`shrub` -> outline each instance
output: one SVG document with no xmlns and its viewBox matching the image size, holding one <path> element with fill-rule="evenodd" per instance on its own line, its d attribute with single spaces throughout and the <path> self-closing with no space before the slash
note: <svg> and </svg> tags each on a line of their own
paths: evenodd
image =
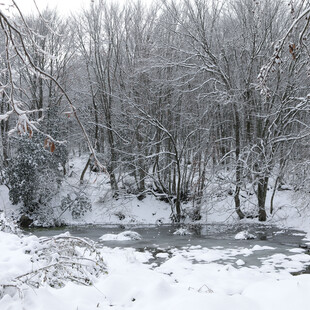
<svg viewBox="0 0 310 310">
<path fill-rule="evenodd" d="M 40 208 L 42 210 L 42 206 L 46 208 L 48 203 L 56 193 L 62 181 L 62 175 L 60 167 L 63 159 L 52 152 L 44 148 L 44 136 L 37 134 L 31 138 L 27 136 L 22 136 L 14 138 L 13 143 L 16 147 L 16 152 L 9 161 L 9 164 L 6 170 L 8 181 L 10 201 L 14 204 L 22 203 L 23 207 L 23 213 L 32 214 Z"/>
<path fill-rule="evenodd" d="M 71 212 L 73 219 L 75 219 L 79 218 L 85 214 L 86 212 L 91 211 L 92 207 L 90 199 L 86 196 L 86 194 L 82 192 L 79 192 L 74 194 L 76 198 L 72 198 L 69 194 L 65 197 L 62 199 L 60 209 L 64 212 L 68 210 Z"/>
</svg>

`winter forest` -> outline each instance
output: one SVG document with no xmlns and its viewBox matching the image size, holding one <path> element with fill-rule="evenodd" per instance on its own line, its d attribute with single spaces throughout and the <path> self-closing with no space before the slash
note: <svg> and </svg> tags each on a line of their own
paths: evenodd
<svg viewBox="0 0 310 310">
<path fill-rule="evenodd" d="M 67 172 L 66 167 L 69 153 L 90 154 L 80 177 L 81 183 L 88 167 L 109 176 L 110 190 L 114 198 L 129 192 L 142 199 L 150 193 L 171 203 L 175 222 L 183 218 L 181 203 L 191 202 L 193 214 L 199 215 L 199 207 L 206 195 L 233 195 L 235 210 L 240 218 L 258 216 L 260 221 L 266 221 L 266 208 L 272 213 L 273 201 L 266 203 L 267 190 L 272 186 L 274 192 L 284 185 L 301 192 L 308 192 L 309 134 L 309 59 L 308 40 L 310 7 L 308 1 L 270 1 L 234 0 L 230 1 L 184 0 L 179 1 L 161 1 L 147 5 L 142 1 L 129 3 L 123 6 L 102 1 L 92 3 L 77 15 L 64 18 L 55 10 L 47 9 L 37 14 L 24 16 L 20 11 L 13 15 L 1 15 L 1 182 L 9 187 L 12 203 L 21 203 L 27 213 L 42 212 L 57 193 Z M 249 196 L 256 196 L 255 207 L 244 212 L 242 206 Z"/>
<path fill-rule="evenodd" d="M 122 261 L 111 262 L 117 257 L 132 256 L 142 265 L 149 255 L 118 248 L 100 251 L 90 242 L 64 234 L 50 239 L 28 239 L 10 234 L 18 229 L 16 223 L 23 227 L 52 227 L 73 224 L 124 224 L 140 222 L 132 214 L 138 214 L 146 224 L 180 224 L 179 235 L 191 234 L 181 225 L 202 225 L 219 219 L 236 223 L 271 223 L 280 216 L 282 225 L 310 231 L 310 82 L 310 2 L 306 0 L 182 0 L 132 1 L 123 2 L 104 0 L 89 1 L 77 13 L 67 14 L 47 6 L 43 11 L 34 5 L 33 13 L 24 13 L 14 0 L 7 4 L 0 0 L 0 232 L 3 240 L 21 238 L 27 248 L 25 254 L 35 254 L 41 267 L 26 274 L 6 275 L 4 281 L 0 280 L 0 303 L 7 309 L 42 309 L 29 294 L 22 305 L 17 297 L 27 284 L 36 288 L 47 282 L 52 287 L 64 287 L 66 281 L 85 285 L 92 284 L 95 277 L 113 267 L 122 275 Z M 147 270 L 155 283 L 164 281 L 172 295 L 178 296 L 175 287 L 189 262 L 184 251 L 154 254 L 167 261 L 158 267 Z M 135 305 L 136 309 L 156 309 L 145 303 L 150 297 L 147 290 L 156 292 L 156 308 L 165 296 L 159 283 L 143 290 L 142 304 L 135 294 L 120 300 L 110 292 L 119 285 L 110 272 L 106 281 L 98 282 L 106 291 L 106 300 L 118 310 Z M 197 281 L 203 265 L 194 266 L 193 284 L 185 292 L 189 302 L 175 306 L 176 297 L 167 309 L 188 309 L 189 305 L 202 310 L 203 299 L 196 298 L 202 291 L 208 300 L 218 287 Z M 251 291 L 244 289 L 252 280 L 246 275 L 242 288 L 219 288 L 227 295 L 211 309 L 248 309 L 253 306 L 248 300 L 231 304 L 230 295 L 243 293 L 258 305 L 261 299 Z M 264 280 L 277 281 L 292 275 L 272 272 L 266 269 L 255 269 Z M 296 255 L 290 260 L 310 266 L 310 258 L 299 249 L 291 249 Z M 113 240 L 139 240 L 140 236 L 129 232 L 117 235 Z M 130 271 L 142 278 L 148 276 L 143 268 L 131 265 Z M 270 244 L 253 246 L 250 251 L 270 250 Z M 245 231 L 240 239 L 253 239 L 257 238 Z M 43 302 L 49 300 L 46 291 L 37 297 Z M 195 248 L 195 255 L 205 255 L 207 250 Z M 241 249 L 221 255 L 243 255 Z M 304 277 L 300 283 L 309 288 L 310 279 Z M 303 302 L 303 292 L 290 290 Z M 134 284 L 125 282 L 120 289 L 125 291 Z M 71 309 L 60 302 L 53 309 Z M 236 271 L 224 269 L 228 280 Z M 209 277 L 213 277 L 212 265 L 206 265 Z M 82 302 L 77 309 L 91 309 Z M 291 226 L 292 214 L 299 218 Z M 54 246 L 58 254 L 57 260 L 51 250 Z M 80 248 L 84 248 L 83 257 L 79 261 Z M 293 264 L 292 272 L 303 268 Z M 243 258 L 235 263 L 240 267 L 244 263 Z M 273 262 L 278 269 L 280 263 L 275 258 Z M 284 299 L 282 309 L 289 305 Z M 62 291 L 72 295 L 67 287 Z M 176 279 L 171 285 L 173 271 Z M 256 309 L 270 309 L 266 305 Z"/>
</svg>

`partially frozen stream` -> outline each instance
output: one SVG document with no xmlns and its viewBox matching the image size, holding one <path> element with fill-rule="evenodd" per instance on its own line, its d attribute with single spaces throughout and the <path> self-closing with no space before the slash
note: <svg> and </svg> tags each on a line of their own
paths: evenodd
<svg viewBox="0 0 310 310">
<path fill-rule="evenodd" d="M 270 267 L 278 269 L 286 269 L 291 272 L 298 271 L 306 268 L 301 262 L 310 261 L 310 256 L 305 254 L 307 251 L 302 248 L 306 247 L 304 239 L 305 233 L 294 230 L 280 229 L 272 226 L 262 225 L 231 225 L 212 224 L 204 225 L 190 229 L 191 235 L 178 235 L 172 234 L 177 230 L 176 226 L 169 225 L 157 226 L 129 226 L 123 227 L 108 225 L 103 226 L 97 225 L 76 226 L 51 229 L 33 229 L 28 231 L 38 236 L 51 236 L 63 233 L 69 231 L 72 236 L 85 237 L 98 241 L 101 236 L 107 234 L 118 234 L 126 230 L 134 231 L 140 234 L 142 238 L 141 240 L 118 241 L 101 241 L 100 244 L 108 247 L 133 248 L 139 251 L 152 253 L 153 258 L 149 261 L 158 264 L 173 256 L 177 253 L 190 260 L 196 263 L 207 263 L 214 262 L 226 264 L 231 264 L 238 268 L 239 266 L 255 268 L 258 267 Z M 254 235 L 256 239 L 248 240 L 237 240 L 234 238 L 237 233 L 245 230 Z"/>
</svg>

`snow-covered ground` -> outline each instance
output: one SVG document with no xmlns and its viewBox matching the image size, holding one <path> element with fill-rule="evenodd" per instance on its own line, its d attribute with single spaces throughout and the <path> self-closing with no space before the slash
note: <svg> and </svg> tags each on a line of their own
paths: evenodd
<svg viewBox="0 0 310 310">
<path fill-rule="evenodd" d="M 154 263 L 152 254 L 148 252 L 139 252 L 131 248 L 112 248 L 104 247 L 99 250 L 107 266 L 107 272 L 98 277 L 91 286 L 83 286 L 68 282 L 63 288 L 53 288 L 42 282 L 42 286 L 36 289 L 24 286 L 20 292 L 7 287 L 0 301 L 0 310 L 50 310 L 61 309 L 70 310 L 109 309 L 135 309 L 140 310 L 159 309 L 219 309 L 223 310 L 228 309 L 294 309 L 304 310 L 309 309 L 308 293 L 310 289 L 310 275 L 293 276 L 288 272 L 299 270 L 310 263 L 310 257 L 301 248 L 291 249 L 291 255 L 274 255 L 270 257 L 263 257 L 264 247 L 257 245 L 250 248 L 226 249 L 216 248 L 188 247 L 181 249 L 174 249 L 170 255 L 156 254 L 162 261 Z M 12 279 L 38 268 L 35 258 L 36 252 L 40 247 L 38 238 L 34 236 L 19 237 L 13 234 L 0 232 L 0 285 L 12 283 Z M 245 259 L 255 251 L 262 252 L 262 265 L 258 267 L 243 267 Z M 222 258 L 224 260 L 230 259 L 231 263 L 222 264 L 217 261 Z"/>
<path fill-rule="evenodd" d="M 310 256 L 305 249 L 297 248 L 290 250 L 291 255 L 277 254 L 270 256 L 264 255 L 264 248 L 257 244 L 250 247 L 243 246 L 240 239 L 240 248 L 225 249 L 217 247 L 209 248 L 197 246 L 190 246 L 180 249 L 173 249 L 170 254 L 160 252 L 155 256 L 160 260 L 154 262 L 153 254 L 149 251 L 141 252 L 131 248 L 115 248 L 103 247 L 98 249 L 107 267 L 107 273 L 103 273 L 97 278 L 92 279 L 94 285 L 84 286 L 69 282 L 62 288 L 49 287 L 43 278 L 40 288 L 33 288 L 22 284 L 20 292 L 10 286 L 21 275 L 43 267 L 36 262 L 36 254 L 40 249 L 40 239 L 34 236 L 20 236 L 8 232 L 0 232 L 0 298 L 0 310 L 37 310 L 128 309 L 146 310 L 153 309 L 191 309 L 239 309 L 273 309 L 288 309 L 309 310 L 308 294 L 310 290 L 310 273 L 294 276 L 290 273 L 302 270 L 310 264 Z M 87 172 L 83 186 L 78 183 L 80 173 L 87 158 L 78 158 L 71 162 L 71 176 L 66 179 L 63 188 L 63 197 L 72 187 L 79 191 L 85 191 L 90 198 L 94 208 L 79 219 L 73 219 L 68 211 L 62 215 L 64 222 L 72 224 L 95 223 L 133 224 L 161 224 L 170 222 L 171 209 L 169 205 L 156 199 L 150 195 L 141 201 L 129 195 L 118 200 L 109 198 L 107 179 L 103 176 Z M 277 193 L 274 202 L 275 213 L 269 216 L 268 223 L 286 227 L 298 228 L 307 232 L 310 238 L 310 212 L 305 198 L 297 197 L 293 191 L 282 191 Z M 202 217 L 201 221 L 211 223 L 220 222 L 233 223 L 237 221 L 233 208 L 232 197 L 228 196 L 219 201 L 211 201 L 203 206 L 201 211 Z M 16 212 L 16 208 L 10 204 L 7 187 L 0 186 L 0 208 L 7 217 Z M 260 266 L 245 266 L 244 262 L 248 256 L 257 251 L 262 254 Z M 115 240 L 122 240 L 119 235 L 111 236 Z M 60 197 L 55 197 L 55 204 L 60 201 Z M 246 220 L 243 222 L 256 222 L 256 220 Z M 268 194 L 267 205 L 271 194 Z"/>
</svg>

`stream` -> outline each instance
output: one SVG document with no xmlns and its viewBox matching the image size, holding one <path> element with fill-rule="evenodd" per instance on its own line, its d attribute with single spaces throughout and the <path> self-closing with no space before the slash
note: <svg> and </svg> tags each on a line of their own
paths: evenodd
<svg viewBox="0 0 310 310">
<path fill-rule="evenodd" d="M 254 224 L 256 225 L 239 225 L 210 224 L 205 225 L 193 226 L 186 229 L 192 234 L 188 235 L 175 235 L 174 233 L 179 227 L 172 225 L 166 225 L 158 226 L 152 225 L 130 226 L 122 227 L 118 225 L 99 225 L 69 226 L 58 228 L 35 228 L 26 230 L 25 233 L 30 233 L 40 237 L 49 237 L 67 232 L 76 237 L 85 237 L 98 242 L 100 246 L 114 248 L 133 248 L 141 252 L 150 252 L 153 256 L 152 263 L 160 264 L 178 252 L 195 263 L 204 263 L 215 262 L 225 264 L 236 264 L 236 262 L 242 260 L 242 267 L 260 267 L 271 260 L 274 265 L 275 269 L 286 268 L 283 261 L 294 261 L 297 253 L 309 253 L 308 247 L 304 238 L 306 234 L 298 230 L 282 229 L 273 226 Z M 126 230 L 135 231 L 141 235 L 141 240 L 132 240 L 120 241 L 116 240 L 100 241 L 99 238 L 106 234 L 119 234 Z M 256 237 L 250 240 L 236 240 L 235 237 L 238 232 L 245 230 Z M 306 273 L 310 273 L 309 263 L 300 270 L 297 268 L 289 270 L 292 274 Z M 193 257 L 190 253 L 197 252 L 201 255 L 208 253 L 208 258 L 201 259 L 197 262 L 197 257 Z M 282 261 L 276 262 L 280 254 Z"/>
</svg>

